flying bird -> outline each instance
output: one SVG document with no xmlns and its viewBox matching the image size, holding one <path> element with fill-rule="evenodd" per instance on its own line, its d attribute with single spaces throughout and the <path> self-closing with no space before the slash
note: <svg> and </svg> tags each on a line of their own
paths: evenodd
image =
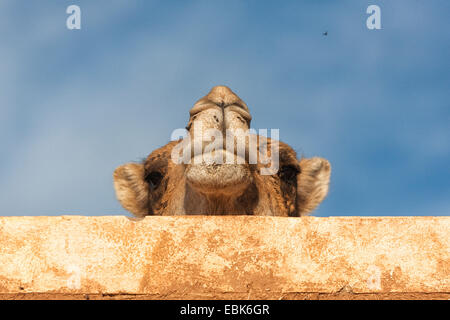
<svg viewBox="0 0 450 320">
<path fill-rule="evenodd" d="M 323 33 L 323 36 L 327 36 L 328 35 L 328 31 L 327 31 Z"/>
</svg>

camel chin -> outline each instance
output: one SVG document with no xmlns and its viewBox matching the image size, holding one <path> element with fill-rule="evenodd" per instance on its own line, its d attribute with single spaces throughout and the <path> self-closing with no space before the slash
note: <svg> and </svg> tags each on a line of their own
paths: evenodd
<svg viewBox="0 0 450 320">
<path fill-rule="evenodd" d="M 220 151 L 216 154 L 207 154 L 199 155 L 193 158 L 190 164 L 186 166 L 186 179 L 190 186 L 197 191 L 204 194 L 220 194 L 230 196 L 234 195 L 238 196 L 252 183 L 252 177 L 249 166 L 241 157 L 231 154 L 226 151 Z M 227 157 L 229 161 L 226 161 Z"/>
</svg>

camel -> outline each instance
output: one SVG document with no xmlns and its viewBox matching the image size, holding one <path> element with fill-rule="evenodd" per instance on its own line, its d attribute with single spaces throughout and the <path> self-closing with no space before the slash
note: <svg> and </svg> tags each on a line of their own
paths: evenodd
<svg viewBox="0 0 450 320">
<path fill-rule="evenodd" d="M 188 124 L 185 130 L 186 137 L 175 140 L 154 151 L 141 163 L 129 163 L 119 166 L 113 173 L 116 196 L 123 207 L 137 217 L 143 217 L 149 215 L 245 215 L 268 216 L 302 216 L 311 212 L 321 203 L 328 193 L 331 168 L 330 164 L 326 159 L 318 157 L 298 159 L 295 151 L 288 145 L 278 140 L 249 132 L 251 119 L 249 108 L 231 89 L 225 86 L 215 86 L 207 95 L 196 102 L 191 110 Z M 252 157 L 250 140 L 259 143 L 256 149 L 257 155 Z M 236 145 L 243 141 L 244 151 Z M 218 142 L 211 148 L 211 141 Z"/>
</svg>

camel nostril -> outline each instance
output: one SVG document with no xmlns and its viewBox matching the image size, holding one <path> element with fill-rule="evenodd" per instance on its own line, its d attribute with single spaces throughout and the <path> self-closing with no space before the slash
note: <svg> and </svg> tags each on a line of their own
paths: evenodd
<svg viewBox="0 0 450 320">
<path fill-rule="evenodd" d="M 219 123 L 219 120 L 217 116 L 214 116 L 215 121 L 218 123 Z"/>
</svg>

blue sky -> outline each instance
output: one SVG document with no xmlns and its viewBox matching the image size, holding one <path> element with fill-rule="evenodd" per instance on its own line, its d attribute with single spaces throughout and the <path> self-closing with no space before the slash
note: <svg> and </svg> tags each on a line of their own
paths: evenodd
<svg viewBox="0 0 450 320">
<path fill-rule="evenodd" d="M 333 167 L 329 196 L 315 213 L 319 216 L 361 215 L 450 215 L 450 44 L 449 1 L 244 1 L 175 1 L 123 0 L 49 1 L 1 0 L 0 8 L 0 215 L 59 215 L 64 214 L 97 215 L 129 214 L 116 202 L 112 182 L 112 172 L 118 165 L 143 158 L 154 149 L 168 143 L 172 129 L 185 127 L 190 107 L 214 85 L 229 85 L 247 104 L 253 114 L 253 128 L 280 128 L 280 139 L 292 145 L 300 155 L 326 157 Z M 66 27 L 66 7 L 72 4 L 80 5 L 82 13 L 82 29 L 70 31 Z M 368 30 L 366 9 L 371 3 L 381 7 L 381 30 Z"/>
</svg>

